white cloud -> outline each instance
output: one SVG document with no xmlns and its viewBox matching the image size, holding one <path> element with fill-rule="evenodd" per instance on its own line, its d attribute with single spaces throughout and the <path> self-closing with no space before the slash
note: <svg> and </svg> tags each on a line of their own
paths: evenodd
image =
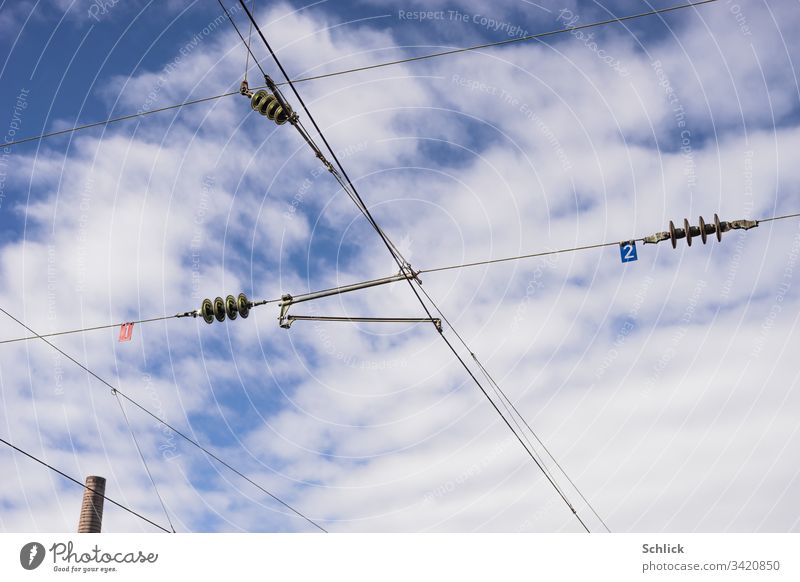
<svg viewBox="0 0 800 582">
<path fill-rule="evenodd" d="M 548 47 L 530 44 L 301 84 L 303 96 L 379 221 L 419 268 L 639 236 L 665 229 L 669 220 L 760 217 L 797 209 L 793 94 L 787 58 L 769 13 L 749 10 L 754 49 L 723 7 L 684 17 L 670 35 L 646 42 L 646 54 L 619 29 L 605 31 L 598 42 L 631 73 L 625 78 L 572 37 Z M 622 266 L 615 247 L 508 264 L 423 275 L 424 286 L 614 531 L 796 530 L 793 459 L 800 444 L 791 412 L 797 378 L 789 346 L 796 344 L 796 224 L 785 220 L 689 247 L 639 246 L 639 262 Z M 136 327 L 132 344 L 117 344 L 112 331 L 58 338 L 59 345 L 167 420 L 335 531 L 488 531 L 575 530 L 577 524 L 431 328 L 297 323 L 289 331 L 277 329 L 274 304 L 256 309 L 249 320 L 210 325 L 187 319 Z M 77 136 L 66 159 L 46 148 L 42 157 L 21 156 L 12 187 L 23 194 L 32 175 L 31 203 L 16 208 L 26 237 L 0 248 L 1 304 L 41 332 L 194 309 L 202 298 L 244 290 L 263 299 L 390 274 L 396 267 L 349 201 L 288 126 L 277 128 L 251 112 L 244 99 L 233 97 L 166 117 L 151 116 L 136 129 L 109 129 L 103 138 Z M 161 512 L 109 391 L 38 343 L 4 345 L 0 357 L 5 435 L 72 474 L 106 473 L 111 492 L 160 521 Z M 161 490 L 183 529 L 303 529 L 308 525 L 279 515 L 257 490 L 208 461 L 135 409 L 130 415 Z M 391 31 L 366 24 L 328 29 L 337 20 L 333 7 L 307 14 L 280 5 L 262 19 L 294 76 L 371 62 L 396 42 Z M 119 110 L 142 107 L 142 98 L 160 86 L 153 107 L 237 86 L 243 57 L 235 35 L 223 29 L 203 39 L 159 84 L 159 71 L 145 71 L 111 84 Z M 5 451 L 0 462 L 16 479 L 19 493 L 3 493 L 5 531 L 73 529 L 78 491 Z M 417 316 L 421 311 L 403 282 L 291 308 L 293 313 Z M 662 82 L 666 77 L 685 109 L 691 149 L 682 151 L 680 120 Z M 114 511 L 109 530 L 132 530 L 143 526 Z M 781 28 L 795 17 L 790 8 L 772 6 Z M 5 319 L 2 338 L 25 332 Z M 659 78 L 651 60 L 661 60 L 665 77 Z M 766 90 L 755 89 L 763 71 Z"/>
</svg>

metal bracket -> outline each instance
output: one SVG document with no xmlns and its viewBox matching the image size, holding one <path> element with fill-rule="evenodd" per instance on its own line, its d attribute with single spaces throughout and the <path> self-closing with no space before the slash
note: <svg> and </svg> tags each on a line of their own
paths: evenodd
<svg viewBox="0 0 800 582">
<path fill-rule="evenodd" d="M 428 322 L 433 323 L 436 328 L 439 332 L 443 331 L 441 319 L 437 318 L 404 318 L 400 317 L 394 318 L 364 317 L 319 316 L 292 315 L 288 315 L 281 321 L 281 327 L 286 329 L 290 328 L 293 322 L 298 321 L 317 321 L 340 322 L 347 322 L 356 323 L 360 322 L 371 323 L 421 323 Z"/>
<path fill-rule="evenodd" d="M 295 297 L 289 294 L 284 294 L 279 303 L 280 310 L 279 319 L 279 323 L 280 327 L 287 328 L 292 324 L 289 320 L 288 309 L 293 304 L 345 293 L 408 279 L 418 279 L 419 272 L 409 268 L 402 271 L 396 275 L 379 279 L 339 287 L 332 289 L 305 294 Z"/>
</svg>

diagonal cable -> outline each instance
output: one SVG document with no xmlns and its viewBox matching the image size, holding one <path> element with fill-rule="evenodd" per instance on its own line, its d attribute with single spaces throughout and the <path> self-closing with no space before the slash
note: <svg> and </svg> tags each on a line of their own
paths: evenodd
<svg viewBox="0 0 800 582">
<path fill-rule="evenodd" d="M 293 79 L 292 82 L 298 83 L 333 77 L 412 62 L 436 58 L 449 55 L 474 51 L 514 43 L 540 39 L 547 37 L 610 24 L 617 23 L 699 6 L 719 1 L 720 0 L 702 0 L 697 2 L 682 4 L 645 12 L 576 26 L 562 28 L 517 38 L 436 52 L 423 55 L 342 70 L 324 74 Z M 121 116 L 61 130 L 21 139 L 2 144 L 8 147 L 77 131 L 144 116 L 151 114 L 239 94 L 238 90 L 210 97 L 187 101 L 182 103 L 150 111 Z M 285 85 L 289 82 L 282 82 L 277 85 Z M 249 54 L 255 58 L 250 51 L 247 43 Z M 227 9 L 221 4 L 226 13 Z"/>
<path fill-rule="evenodd" d="M 152 485 L 167 520 L 173 533 L 176 533 L 175 529 L 157 485 L 149 468 L 148 464 L 134 432 L 123 404 L 119 397 L 116 390 L 113 390 L 112 393 L 115 397 L 122 413 L 128 429 L 139 455 L 143 465 Z"/>
<path fill-rule="evenodd" d="M 290 78 L 283 67 L 243 0 L 238 0 L 261 38 L 299 102 L 308 117 L 357 198 L 361 202 L 363 209 L 394 259 L 402 271 L 410 267 L 393 249 L 392 245 L 387 236 L 378 226 L 337 157 Z M 528 448 L 525 443 L 493 400 L 469 367 L 440 329 L 440 336 L 508 427 L 519 441 L 527 453 L 542 472 L 569 508 L 582 527 L 588 532 L 590 531 L 575 509 L 564 494 L 552 479 L 535 455 Z M 407 280 L 412 291 L 430 319 L 434 319 L 427 305 L 417 291 L 412 281 Z"/>
<path fill-rule="evenodd" d="M 154 526 L 160 529 L 166 533 L 171 533 L 170 530 L 149 519 L 141 514 L 99 492 L 51 465 L 8 441 L 0 437 L 0 442 L 42 465 L 83 488 L 92 492 L 109 502 Z"/>
<path fill-rule="evenodd" d="M 101 377 L 79 361 L 62 350 L 45 338 L 38 336 L 44 342 L 106 386 L 114 393 L 120 395 L 130 403 L 144 412 L 216 461 L 236 474 L 289 510 L 323 532 L 328 533 L 323 527 L 266 489 L 215 454 L 195 440 L 165 421 Z M 20 320 L 0 306 L 0 311 L 23 327 L 31 333 L 35 334 L 36 332 Z"/>
</svg>

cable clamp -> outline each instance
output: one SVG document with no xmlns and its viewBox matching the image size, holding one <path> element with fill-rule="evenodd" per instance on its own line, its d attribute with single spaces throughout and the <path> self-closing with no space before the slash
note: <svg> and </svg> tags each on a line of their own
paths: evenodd
<svg viewBox="0 0 800 582">
<path fill-rule="evenodd" d="M 247 97 L 252 97 L 252 92 L 250 91 L 248 82 L 246 79 L 241 82 L 239 90 L 240 94 L 241 94 Z"/>
<path fill-rule="evenodd" d="M 741 220 L 735 220 L 728 223 L 731 229 L 737 229 L 748 230 L 755 227 L 759 226 L 759 220 L 747 220 L 743 219 Z"/>
<path fill-rule="evenodd" d="M 650 236 L 642 238 L 645 244 L 656 244 L 664 240 L 668 240 L 670 237 L 670 232 L 662 231 Z"/>
<path fill-rule="evenodd" d="M 281 328 L 288 329 L 290 328 L 292 321 L 291 316 L 288 316 L 288 311 L 290 307 L 293 303 L 293 298 L 291 294 L 284 294 L 281 298 L 279 305 L 280 309 L 279 318 L 279 325 Z"/>
<path fill-rule="evenodd" d="M 403 276 L 408 279 L 415 280 L 418 284 L 422 285 L 422 280 L 418 277 L 421 271 L 417 270 L 415 271 L 411 265 L 411 264 L 406 261 L 403 266 L 401 270 L 399 271 L 399 275 Z"/>
</svg>

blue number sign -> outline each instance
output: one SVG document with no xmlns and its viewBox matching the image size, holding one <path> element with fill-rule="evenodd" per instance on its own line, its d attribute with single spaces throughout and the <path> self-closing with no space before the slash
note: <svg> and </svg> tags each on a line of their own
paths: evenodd
<svg viewBox="0 0 800 582">
<path fill-rule="evenodd" d="M 620 242 L 620 251 L 621 259 L 622 263 L 632 262 L 638 260 L 636 245 L 635 241 L 630 241 L 626 242 Z"/>
</svg>

